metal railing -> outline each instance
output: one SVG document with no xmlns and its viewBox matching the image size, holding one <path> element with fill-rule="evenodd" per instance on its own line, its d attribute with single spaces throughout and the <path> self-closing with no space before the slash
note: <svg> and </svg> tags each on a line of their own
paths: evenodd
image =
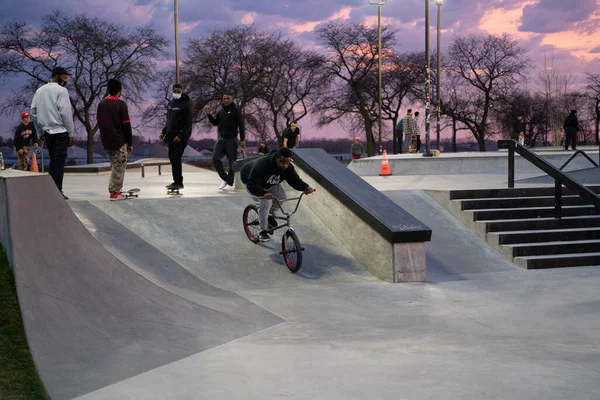
<svg viewBox="0 0 600 400">
<path fill-rule="evenodd" d="M 600 197 L 594 192 L 577 181 L 567 175 L 550 163 L 540 157 L 535 153 L 515 140 L 498 140 L 498 149 L 508 149 L 508 188 L 514 188 L 515 162 L 515 152 L 550 176 L 555 179 L 555 218 L 560 219 L 562 216 L 562 186 L 566 187 L 579 196 L 587 203 L 594 206 L 600 213 Z"/>
<path fill-rule="evenodd" d="M 581 154 L 586 158 L 596 167 L 597 167 L 600 165 L 593 160 L 582 150 L 578 150 L 558 169 L 562 171 L 577 155 Z"/>
</svg>

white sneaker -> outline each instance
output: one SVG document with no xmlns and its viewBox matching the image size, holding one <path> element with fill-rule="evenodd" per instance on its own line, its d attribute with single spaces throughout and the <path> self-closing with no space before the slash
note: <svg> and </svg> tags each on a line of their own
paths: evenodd
<svg viewBox="0 0 600 400">
<path fill-rule="evenodd" d="M 219 186 L 219 190 L 224 190 L 228 185 L 226 181 L 222 181 L 224 182 Z"/>
</svg>

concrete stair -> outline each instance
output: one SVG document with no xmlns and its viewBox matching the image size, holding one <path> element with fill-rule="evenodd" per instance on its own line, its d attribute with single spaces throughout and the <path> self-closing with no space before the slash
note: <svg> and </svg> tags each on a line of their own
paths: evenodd
<svg viewBox="0 0 600 400">
<path fill-rule="evenodd" d="M 527 269 L 536 269 L 587 266 L 600 266 L 600 214 L 596 208 L 586 204 L 578 197 L 563 187 L 562 208 L 562 219 L 555 219 L 553 187 L 530 188 L 441 191 L 427 190 L 427 194 L 509 260 L 517 265 Z M 600 194 L 600 186 L 589 186 L 592 191 Z"/>
</svg>

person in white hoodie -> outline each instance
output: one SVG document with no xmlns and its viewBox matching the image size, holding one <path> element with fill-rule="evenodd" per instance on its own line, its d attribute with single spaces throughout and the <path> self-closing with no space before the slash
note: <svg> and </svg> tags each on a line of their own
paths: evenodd
<svg viewBox="0 0 600 400">
<path fill-rule="evenodd" d="M 64 198 L 68 199 L 63 192 L 62 187 L 68 147 L 73 146 L 74 126 L 73 113 L 68 91 L 64 86 L 67 84 L 69 73 L 64 67 L 56 67 L 52 70 L 51 81 L 38 89 L 33 97 L 30 114 L 38 132 L 43 136 L 48 147 L 50 162 L 49 173 Z"/>
</svg>

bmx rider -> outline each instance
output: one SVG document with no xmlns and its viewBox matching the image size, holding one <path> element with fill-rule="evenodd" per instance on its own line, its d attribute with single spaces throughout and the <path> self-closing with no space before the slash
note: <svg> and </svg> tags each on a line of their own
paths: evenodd
<svg viewBox="0 0 600 400">
<path fill-rule="evenodd" d="M 285 190 L 281 186 L 281 182 L 285 181 L 296 190 L 304 192 L 307 195 L 314 192 L 317 189 L 312 188 L 299 177 L 294 167 L 291 163 L 291 152 L 288 148 L 282 147 L 277 150 L 273 150 L 265 157 L 261 157 L 251 162 L 246 163 L 242 168 L 240 172 L 242 182 L 246 185 L 246 189 L 255 202 L 259 203 L 259 207 L 260 241 L 265 242 L 271 240 L 267 233 L 270 216 L 276 211 L 273 202 L 274 196 L 281 201 L 286 198 Z"/>
</svg>

